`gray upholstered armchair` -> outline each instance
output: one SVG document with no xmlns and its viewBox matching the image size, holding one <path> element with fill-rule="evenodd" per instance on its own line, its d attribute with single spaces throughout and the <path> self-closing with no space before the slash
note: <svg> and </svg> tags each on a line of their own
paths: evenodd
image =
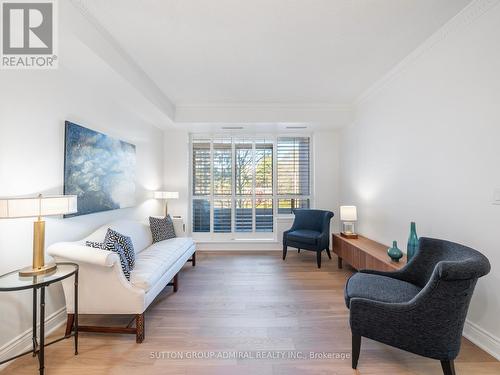
<svg viewBox="0 0 500 375">
<path fill-rule="evenodd" d="M 350 322 L 352 334 L 352 367 L 356 369 L 360 351 L 361 337 L 365 337 L 423 356 L 440 360 L 445 375 L 455 374 L 454 361 L 459 352 L 463 328 L 471 297 L 478 278 L 488 274 L 490 267 L 488 259 L 480 253 L 462 245 L 442 240 L 427 238 L 421 238 L 419 242 L 419 250 L 412 260 L 401 270 L 394 272 L 381 272 L 370 270 L 363 270 L 350 277 L 345 288 L 345 300 L 350 312 Z"/>
<path fill-rule="evenodd" d="M 283 233 L 283 260 L 285 260 L 288 246 L 297 248 L 299 252 L 303 249 L 317 252 L 317 266 L 321 269 L 321 253 L 325 249 L 330 259 L 332 258 L 329 250 L 330 222 L 334 214 L 330 211 L 311 209 L 294 209 L 295 218 L 292 227 Z"/>
</svg>

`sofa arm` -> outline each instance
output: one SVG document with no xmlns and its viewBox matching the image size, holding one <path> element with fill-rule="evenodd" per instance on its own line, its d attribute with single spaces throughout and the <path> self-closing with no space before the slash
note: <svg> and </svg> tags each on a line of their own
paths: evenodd
<svg viewBox="0 0 500 375">
<path fill-rule="evenodd" d="M 48 253 L 58 261 L 69 261 L 79 264 L 78 289 L 78 305 L 80 314 L 141 314 L 147 306 L 145 300 L 145 290 L 137 287 L 127 280 L 122 270 L 118 255 L 109 251 L 84 246 L 76 242 L 56 243 L 48 248 Z M 66 302 L 67 313 L 74 313 L 74 282 L 73 278 L 62 279 L 62 284 Z"/>
<path fill-rule="evenodd" d="M 119 257 L 117 254 L 110 251 L 94 248 L 76 243 L 72 242 L 62 242 L 51 245 L 46 252 L 53 257 L 70 261 L 77 263 L 84 263 L 107 267 L 112 267 L 115 263 L 119 262 Z"/>
</svg>

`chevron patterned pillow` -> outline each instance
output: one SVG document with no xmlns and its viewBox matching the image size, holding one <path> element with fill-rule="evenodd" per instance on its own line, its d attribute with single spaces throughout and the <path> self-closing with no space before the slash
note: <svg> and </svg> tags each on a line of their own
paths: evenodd
<svg viewBox="0 0 500 375">
<path fill-rule="evenodd" d="M 104 241 L 105 245 L 109 242 L 116 243 L 122 247 L 124 251 L 130 270 L 134 269 L 135 263 L 135 253 L 133 244 L 131 238 L 113 230 L 114 229 L 108 228 Z"/>
<path fill-rule="evenodd" d="M 173 222 L 169 214 L 165 218 L 161 218 L 149 217 L 150 227 L 153 239 L 153 243 L 158 242 L 176 237 Z"/>
</svg>

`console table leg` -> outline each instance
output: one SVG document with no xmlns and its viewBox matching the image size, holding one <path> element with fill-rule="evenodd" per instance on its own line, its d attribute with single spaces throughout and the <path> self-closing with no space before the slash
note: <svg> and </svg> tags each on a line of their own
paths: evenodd
<svg viewBox="0 0 500 375">
<path fill-rule="evenodd" d="M 39 364 L 39 371 L 40 375 L 44 375 L 44 358 L 45 336 L 45 287 L 41 287 L 40 296 L 40 345 L 38 354 Z"/>
<path fill-rule="evenodd" d="M 37 289 L 33 287 L 33 316 L 32 314 L 33 320 L 32 338 L 33 352 L 33 357 L 37 356 L 36 355 L 37 345 Z"/>
<path fill-rule="evenodd" d="M 74 337 L 75 355 L 79 354 L 78 353 L 78 300 L 78 271 L 77 271 L 74 276 Z"/>
<path fill-rule="evenodd" d="M 341 269 L 343 268 L 342 262 L 342 258 L 340 257 L 338 257 L 338 268 Z"/>
</svg>

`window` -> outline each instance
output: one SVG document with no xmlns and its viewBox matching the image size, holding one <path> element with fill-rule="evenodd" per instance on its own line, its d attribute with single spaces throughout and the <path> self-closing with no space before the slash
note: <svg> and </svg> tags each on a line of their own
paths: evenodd
<svg viewBox="0 0 500 375">
<path fill-rule="evenodd" d="M 193 195 L 210 195 L 211 178 L 210 157 L 211 150 L 210 149 L 210 140 L 198 140 L 193 142 L 193 169 L 192 173 L 193 179 Z"/>
<path fill-rule="evenodd" d="M 294 208 L 305 208 L 310 206 L 310 141 L 308 137 L 201 137 L 194 134 L 191 138 L 192 151 L 192 231 L 218 234 L 231 233 L 274 233 L 276 215 L 292 214 Z"/>
<path fill-rule="evenodd" d="M 193 232 L 210 232 L 210 203 L 208 199 L 193 199 Z"/>
<path fill-rule="evenodd" d="M 277 172 L 278 194 L 278 214 L 292 214 L 294 208 L 309 208 L 310 204 L 309 196 L 310 194 L 310 141 L 308 137 L 280 137 L 277 142 Z"/>
<path fill-rule="evenodd" d="M 291 214 L 293 213 L 293 209 L 298 208 L 309 208 L 309 199 L 284 198 L 286 199 L 278 199 L 278 214 Z"/>
<path fill-rule="evenodd" d="M 278 169 L 277 173 L 278 179 L 278 195 L 309 195 L 309 166 L 309 138 L 287 137 L 283 138 L 278 138 L 277 147 L 277 157 Z"/>
<path fill-rule="evenodd" d="M 232 150 L 231 143 L 226 140 L 217 140 L 213 145 L 213 171 L 214 195 L 221 196 L 231 196 L 232 192 Z"/>
</svg>

